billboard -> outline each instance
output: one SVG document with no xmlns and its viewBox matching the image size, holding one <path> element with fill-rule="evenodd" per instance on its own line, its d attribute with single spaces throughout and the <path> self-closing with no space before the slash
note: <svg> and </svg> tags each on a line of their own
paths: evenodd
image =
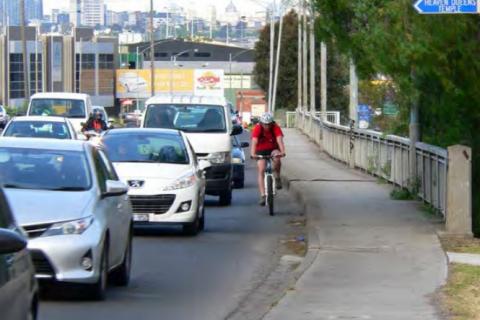
<svg viewBox="0 0 480 320">
<path fill-rule="evenodd" d="M 155 69 L 155 93 L 177 93 L 192 94 L 214 96 L 223 96 L 224 92 L 224 77 L 223 70 L 191 69 Z M 145 99 L 151 97 L 151 73 L 150 69 L 118 69 L 116 76 L 116 97 L 120 99 L 132 98 L 141 99 Z"/>
</svg>

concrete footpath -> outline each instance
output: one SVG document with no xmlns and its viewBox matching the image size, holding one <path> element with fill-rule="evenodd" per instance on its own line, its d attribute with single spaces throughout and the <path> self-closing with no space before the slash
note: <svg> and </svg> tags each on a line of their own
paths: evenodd
<svg viewBox="0 0 480 320">
<path fill-rule="evenodd" d="M 286 130 L 287 157 L 284 161 L 284 175 L 290 182 L 290 188 L 301 198 L 306 208 L 309 231 L 309 250 L 306 260 L 312 261 L 297 283 L 264 318 L 268 320 L 373 319 L 391 320 L 396 319 L 408 320 L 417 319 L 422 320 L 441 319 L 433 299 L 434 292 L 445 283 L 447 274 L 447 260 L 432 226 L 423 215 L 417 202 L 391 200 L 389 196 L 392 186 L 378 184 L 375 178 L 357 171 L 351 170 L 320 152 L 318 147 L 297 131 Z"/>
</svg>

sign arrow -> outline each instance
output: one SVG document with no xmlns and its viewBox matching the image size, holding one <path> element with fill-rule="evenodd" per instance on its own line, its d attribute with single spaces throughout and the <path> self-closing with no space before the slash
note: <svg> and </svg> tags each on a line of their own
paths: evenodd
<svg viewBox="0 0 480 320">
<path fill-rule="evenodd" d="M 414 5 L 414 7 L 418 13 L 423 14 L 480 14 L 480 0 L 417 0 Z"/>
</svg>

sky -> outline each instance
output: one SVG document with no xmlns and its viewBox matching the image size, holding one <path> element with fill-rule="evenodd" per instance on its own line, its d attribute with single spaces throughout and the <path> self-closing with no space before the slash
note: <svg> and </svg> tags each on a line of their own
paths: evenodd
<svg viewBox="0 0 480 320">
<path fill-rule="evenodd" d="M 194 8 L 199 14 L 211 4 L 217 6 L 217 13 L 223 12 L 226 6 L 229 4 L 230 0 L 177 0 L 173 1 L 169 0 L 154 0 L 154 5 L 157 10 L 161 10 L 170 3 L 175 3 L 186 8 Z M 135 11 L 139 10 L 144 11 L 149 10 L 150 0 L 105 0 L 109 10 L 120 11 Z M 264 0 L 232 0 L 242 14 L 254 14 L 255 12 L 264 10 L 263 8 L 268 1 Z M 52 9 L 68 9 L 69 4 L 69 0 L 44 0 L 44 10 L 45 14 L 50 14 Z"/>
</svg>

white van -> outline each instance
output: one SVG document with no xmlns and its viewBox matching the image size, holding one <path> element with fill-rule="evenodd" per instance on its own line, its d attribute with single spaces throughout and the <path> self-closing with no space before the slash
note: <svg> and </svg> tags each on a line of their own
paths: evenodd
<svg viewBox="0 0 480 320">
<path fill-rule="evenodd" d="M 86 123 L 92 110 L 92 105 L 90 96 L 88 94 L 72 93 L 56 92 L 54 93 L 38 93 L 31 96 L 29 106 L 27 112 L 27 116 L 59 116 L 68 118 L 73 125 L 77 133 L 80 134 L 82 127 L 82 123 Z"/>
<path fill-rule="evenodd" d="M 146 128 L 159 128 L 176 129 L 185 132 L 199 160 L 207 160 L 213 165 L 206 169 L 206 194 L 220 196 L 220 205 L 230 205 L 232 196 L 232 188 L 231 135 L 236 135 L 242 133 L 242 126 L 232 124 L 230 111 L 227 100 L 222 97 L 208 97 L 188 95 L 161 95 L 150 98 L 146 103 L 146 108 L 142 118 L 141 127 Z"/>
</svg>

